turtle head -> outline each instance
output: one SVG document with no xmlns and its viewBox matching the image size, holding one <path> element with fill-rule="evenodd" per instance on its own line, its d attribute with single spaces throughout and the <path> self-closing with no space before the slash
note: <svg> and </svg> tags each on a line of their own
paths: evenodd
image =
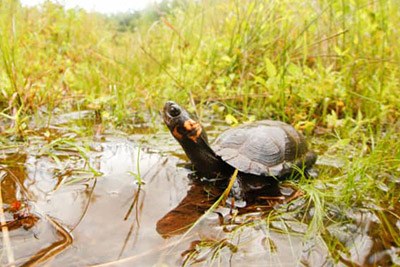
<svg viewBox="0 0 400 267">
<path fill-rule="evenodd" d="M 187 111 L 174 102 L 169 100 L 164 106 L 163 113 L 163 118 L 165 123 L 168 127 L 172 134 L 181 144 L 184 140 L 191 141 L 197 143 L 199 138 L 204 138 L 207 142 L 207 138 L 204 132 L 200 123 L 192 119 Z"/>
<path fill-rule="evenodd" d="M 176 140 L 180 143 L 186 154 L 193 164 L 196 170 L 201 172 L 203 174 L 212 178 L 216 177 L 223 171 L 227 164 L 218 157 L 209 145 L 207 135 L 200 123 L 191 118 L 191 117 L 187 111 L 174 102 L 169 101 L 164 105 L 163 114 L 163 118 L 165 123 Z"/>
</svg>

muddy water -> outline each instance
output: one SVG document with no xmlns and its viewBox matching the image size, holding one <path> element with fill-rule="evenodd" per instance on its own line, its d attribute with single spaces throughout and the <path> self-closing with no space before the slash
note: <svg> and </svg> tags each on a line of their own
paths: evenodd
<svg viewBox="0 0 400 267">
<path fill-rule="evenodd" d="M 164 239 L 156 232 L 156 221 L 166 213 L 184 196 L 188 186 L 188 179 L 182 179 L 185 171 L 171 167 L 176 160 L 154 154 L 147 154 L 125 140 L 113 140 L 108 142 L 92 144 L 93 148 L 88 162 L 84 161 L 77 155 L 67 152 L 58 164 L 49 156 L 38 156 L 36 151 L 27 152 L 21 156 L 9 155 L 5 158 L 16 166 L 5 166 L 7 174 L 2 183 L 3 201 L 9 205 L 22 198 L 27 209 L 21 212 L 40 219 L 29 231 L 22 228 L 10 232 L 14 256 L 19 264 L 38 258 L 38 253 L 47 253 L 54 266 L 64 265 L 75 266 L 100 263 L 116 260 L 127 255 L 145 253 L 164 243 Z M 138 160 L 141 174 L 146 184 L 139 187 L 133 174 L 138 172 Z M 102 174 L 96 177 L 86 169 L 88 164 Z M 55 258 L 51 255 L 54 249 L 62 249 Z M 68 243 L 71 238 L 72 244 Z"/>
<path fill-rule="evenodd" d="M 183 161 L 177 157 L 148 152 L 145 148 L 139 149 L 137 143 L 122 139 L 109 138 L 106 142 L 87 142 L 90 146 L 89 158 L 85 160 L 77 151 L 60 147 L 44 152 L 45 143 L 37 142 L 28 147 L 2 153 L 2 193 L 9 230 L 12 255 L 17 265 L 25 265 L 44 262 L 51 266 L 76 266 L 91 265 L 128 266 L 132 264 L 147 266 L 158 264 L 167 264 L 172 265 L 183 264 L 188 255 L 196 255 L 199 262 L 209 254 L 217 251 L 225 256 L 217 261 L 230 262 L 234 258 L 239 267 L 242 260 L 258 262 L 266 257 L 283 258 L 291 261 L 295 260 L 295 253 L 292 258 L 267 255 L 262 227 L 254 228 L 246 233 L 234 236 L 247 240 L 246 248 L 237 253 L 237 245 L 227 241 L 229 233 L 223 220 L 231 216 L 229 208 L 220 208 L 215 212 L 211 213 L 184 236 L 185 231 L 215 202 L 221 192 L 210 186 L 203 186 L 187 178 L 190 170 L 180 165 Z M 205 252 L 199 258 L 195 247 L 204 241 Z M 260 213 L 251 213 L 246 216 L 255 222 L 261 220 Z M 134 175 L 139 173 L 144 183 L 140 187 Z M 3 252 L 2 265 L 7 266 L 8 259 Z M 291 250 L 295 248 L 296 238 L 292 239 Z M 246 220 L 245 216 L 240 219 Z"/>
<path fill-rule="evenodd" d="M 43 140 L 33 140 L 29 147 L 2 149 L 0 166 L 1 188 L 4 211 L 9 232 L 9 245 L 2 244 L 1 266 L 11 266 L 9 257 L 14 258 L 17 266 L 37 265 L 54 266 L 176 266 L 185 264 L 199 266 L 291 266 L 295 263 L 310 266 L 326 266 L 335 265 L 328 252 L 322 237 L 304 238 L 307 225 L 294 218 L 276 218 L 267 223 L 266 219 L 280 204 L 295 197 L 296 192 L 290 188 L 279 188 L 281 195 L 263 199 L 243 210 L 233 210 L 227 207 L 220 207 L 198 220 L 218 198 L 221 191 L 210 185 L 201 184 L 189 178 L 191 171 L 184 166 L 180 150 L 177 146 L 163 145 L 157 149 L 168 153 L 161 154 L 154 151 L 155 144 L 140 145 L 139 138 L 118 138 L 108 137 L 102 142 L 82 140 L 89 152 L 84 157 L 80 150 L 60 145 L 51 147 Z M 349 255 L 342 255 L 342 263 L 354 262 L 361 265 L 371 258 L 381 256 L 371 253 L 371 247 L 377 244 L 368 234 L 373 219 L 368 218 L 369 224 L 349 223 L 350 230 L 331 227 L 330 234 L 343 239 L 343 243 L 359 238 L 361 243 L 350 243 Z M 140 186 L 137 177 L 138 173 L 143 181 Z"/>
</svg>

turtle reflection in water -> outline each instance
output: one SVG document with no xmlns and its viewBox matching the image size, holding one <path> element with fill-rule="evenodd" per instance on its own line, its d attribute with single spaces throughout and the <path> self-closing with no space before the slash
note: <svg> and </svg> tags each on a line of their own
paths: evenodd
<svg viewBox="0 0 400 267">
<path fill-rule="evenodd" d="M 207 135 L 200 124 L 191 118 L 187 111 L 172 101 L 168 101 L 164 106 L 163 115 L 164 121 L 175 138 L 181 145 L 199 175 L 210 181 L 215 180 L 227 181 L 236 168 L 239 172 L 231 193 L 236 200 L 247 200 L 249 192 L 264 190 L 282 180 L 294 174 L 300 169 L 310 169 L 317 159 L 316 154 L 308 149 L 305 138 L 290 125 L 280 121 L 265 120 L 241 125 L 223 132 L 214 142 L 212 148 L 209 144 Z"/>
</svg>

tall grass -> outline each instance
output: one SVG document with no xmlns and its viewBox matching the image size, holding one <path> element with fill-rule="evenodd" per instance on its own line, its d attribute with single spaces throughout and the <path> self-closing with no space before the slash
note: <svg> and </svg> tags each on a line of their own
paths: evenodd
<svg viewBox="0 0 400 267">
<path fill-rule="evenodd" d="M 44 107 L 50 111 L 59 108 L 66 110 L 91 107 L 99 104 L 111 114 L 115 123 L 121 124 L 135 111 L 146 111 L 159 108 L 166 99 L 173 98 L 184 103 L 203 103 L 209 101 L 219 101 L 242 112 L 246 116 L 252 114 L 260 118 L 273 117 L 287 120 L 300 125 L 310 121 L 314 125 L 328 126 L 330 116 L 354 118 L 360 113 L 378 125 L 392 123 L 398 118 L 399 68 L 399 53 L 398 40 L 399 8 L 395 1 L 317 1 L 307 2 L 250 0 L 246 1 L 221 0 L 217 1 L 183 2 L 182 6 L 176 5 L 172 12 L 151 24 L 143 18 L 134 32 L 118 32 L 115 20 L 80 10 L 64 10 L 61 6 L 47 2 L 40 7 L 22 8 L 17 1 L 6 0 L 1 3 L 1 50 L 2 58 L 1 85 L 3 98 L 0 103 L 6 114 L 12 113 L 10 108 L 23 106 L 23 115 L 29 115 Z"/>
</svg>

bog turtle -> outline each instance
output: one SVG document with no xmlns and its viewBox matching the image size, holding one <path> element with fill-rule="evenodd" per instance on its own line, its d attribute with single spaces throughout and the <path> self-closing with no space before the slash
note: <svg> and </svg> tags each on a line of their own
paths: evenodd
<svg viewBox="0 0 400 267">
<path fill-rule="evenodd" d="M 238 169 L 239 173 L 238 177 L 243 181 L 256 178 L 267 181 L 284 179 L 300 169 L 309 169 L 315 162 L 317 157 L 315 153 L 308 149 L 305 138 L 290 125 L 280 121 L 264 120 L 245 124 L 229 129 L 218 136 L 211 147 L 208 141 L 207 135 L 201 124 L 193 119 L 186 110 L 174 102 L 167 101 L 162 112 L 165 123 L 174 137 L 181 145 L 197 172 L 209 179 L 213 179 L 217 177 L 228 178 L 232 175 L 234 169 Z"/>
</svg>

